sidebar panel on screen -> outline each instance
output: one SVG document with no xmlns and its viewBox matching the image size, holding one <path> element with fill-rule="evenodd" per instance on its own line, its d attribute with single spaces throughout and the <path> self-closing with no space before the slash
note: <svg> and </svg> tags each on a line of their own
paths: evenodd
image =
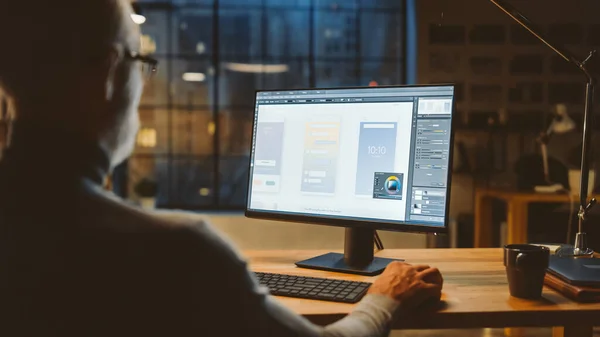
<svg viewBox="0 0 600 337">
<path fill-rule="evenodd" d="M 303 159 L 303 170 L 301 186 L 301 191 L 306 193 L 329 194 L 335 193 L 337 169 L 339 153 L 340 121 L 312 121 L 305 124 L 305 139 Z"/>
<path fill-rule="evenodd" d="M 284 131 L 284 121 L 279 122 L 260 122 L 257 124 L 255 149 L 252 187 L 254 191 L 261 192 L 278 192 L 280 188 L 281 162 Z"/>
<path fill-rule="evenodd" d="M 370 122 L 361 122 L 360 127 L 359 144 L 357 162 L 355 195 L 373 196 L 373 192 L 375 172 L 393 172 L 395 167 L 396 140 L 397 134 L 397 123 L 387 122 L 378 123 Z"/>
</svg>

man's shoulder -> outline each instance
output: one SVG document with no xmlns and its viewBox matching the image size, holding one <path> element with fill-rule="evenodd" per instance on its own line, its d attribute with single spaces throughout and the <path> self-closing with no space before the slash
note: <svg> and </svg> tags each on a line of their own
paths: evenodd
<svg viewBox="0 0 600 337">
<path fill-rule="evenodd" d="M 94 203 L 100 209 L 99 213 L 101 218 L 95 221 L 97 228 L 111 236 L 146 245 L 150 244 L 156 248 L 163 248 L 173 253 L 178 252 L 193 255 L 210 253 L 212 255 L 239 261 L 239 254 L 229 240 L 218 233 L 210 224 L 209 219 L 205 216 L 197 213 L 173 210 L 145 210 L 127 203 L 111 194 L 104 194 Z"/>
<path fill-rule="evenodd" d="M 199 214 L 188 213 L 166 210 L 152 210 L 144 209 L 118 197 L 111 193 L 103 191 L 96 191 L 96 193 L 91 194 L 88 201 L 84 199 L 83 204 L 96 214 L 99 221 L 94 221 L 101 225 L 120 232 L 165 232 L 193 230 L 202 227 L 208 223 L 207 218 Z"/>
</svg>

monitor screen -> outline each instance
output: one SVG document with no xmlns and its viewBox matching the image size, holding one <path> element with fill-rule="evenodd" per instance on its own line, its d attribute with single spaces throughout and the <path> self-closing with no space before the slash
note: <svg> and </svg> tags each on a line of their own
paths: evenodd
<svg viewBox="0 0 600 337">
<path fill-rule="evenodd" d="M 377 87 L 345 89 L 321 89 L 257 92 L 251 153 L 247 213 L 275 215 L 279 218 L 308 219 L 312 222 L 331 220 L 367 222 L 390 229 L 406 230 L 408 226 L 443 228 L 447 227 L 452 134 L 451 130 L 454 105 L 454 86 L 450 85 L 427 86 Z"/>
</svg>

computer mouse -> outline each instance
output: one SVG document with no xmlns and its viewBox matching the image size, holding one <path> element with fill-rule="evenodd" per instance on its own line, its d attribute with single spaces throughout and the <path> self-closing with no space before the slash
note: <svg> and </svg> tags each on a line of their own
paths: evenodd
<svg viewBox="0 0 600 337">
<path fill-rule="evenodd" d="M 419 306 L 419 310 L 430 311 L 435 311 L 443 309 L 447 306 L 446 302 L 437 298 L 432 298 L 424 302 Z"/>
</svg>

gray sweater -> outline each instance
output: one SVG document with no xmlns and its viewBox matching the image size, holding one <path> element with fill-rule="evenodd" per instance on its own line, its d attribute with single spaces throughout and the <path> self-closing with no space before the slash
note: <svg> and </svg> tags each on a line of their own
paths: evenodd
<svg viewBox="0 0 600 337">
<path fill-rule="evenodd" d="M 173 337 L 186 336 L 228 337 L 253 336 L 385 336 L 398 303 L 382 296 L 367 296 L 347 318 L 324 328 L 316 326 L 282 306 L 262 288 L 248 270 L 245 262 L 229 243 L 202 221 L 169 219 L 137 209 L 102 189 L 101 185 L 108 169 L 108 158 L 101 148 L 62 130 L 55 130 L 45 125 L 28 125 L 21 122 L 15 125 L 13 143 L 0 162 L 0 296 L 0 336 L 122 337 L 141 336 Z"/>
</svg>

